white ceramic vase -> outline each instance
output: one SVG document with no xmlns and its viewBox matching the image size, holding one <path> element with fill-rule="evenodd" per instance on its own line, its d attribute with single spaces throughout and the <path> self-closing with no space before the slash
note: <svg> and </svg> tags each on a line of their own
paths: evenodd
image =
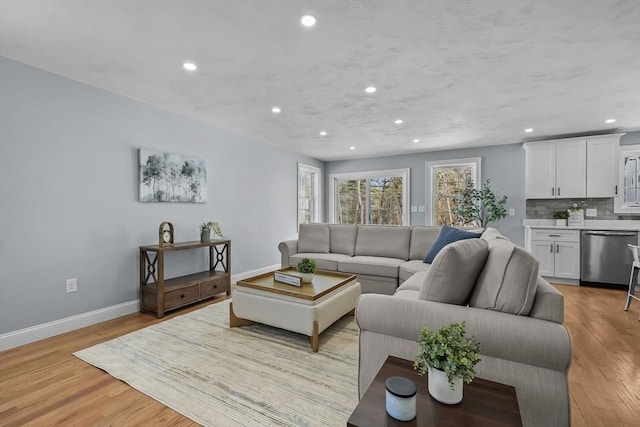
<svg viewBox="0 0 640 427">
<path fill-rule="evenodd" d="M 429 367 L 428 370 L 428 389 L 431 396 L 438 401 L 445 404 L 457 404 L 463 399 L 463 379 L 455 376 L 454 381 L 453 391 L 450 386 L 445 372 L 440 370 Z"/>
<path fill-rule="evenodd" d="M 311 283 L 313 279 L 314 275 L 313 273 L 303 273 L 301 274 L 302 278 L 302 282 L 305 283 Z"/>
</svg>

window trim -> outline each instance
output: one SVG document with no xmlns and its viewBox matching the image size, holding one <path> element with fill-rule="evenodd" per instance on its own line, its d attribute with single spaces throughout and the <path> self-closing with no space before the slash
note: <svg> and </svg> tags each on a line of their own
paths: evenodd
<svg viewBox="0 0 640 427">
<path fill-rule="evenodd" d="M 315 202 L 312 214 L 313 215 L 312 222 L 321 222 L 322 207 L 321 209 L 322 201 L 322 169 L 318 167 L 309 165 L 299 162 L 297 163 L 296 194 L 296 209 L 297 227 L 298 229 L 301 222 L 300 213 L 300 176 L 301 172 L 310 172 L 315 174 L 314 185 L 314 193 L 313 198 Z"/>
<path fill-rule="evenodd" d="M 354 172 L 329 174 L 329 219 L 331 223 L 335 223 L 337 215 L 336 208 L 337 210 L 336 202 L 337 190 L 336 192 L 337 181 L 345 179 L 350 180 L 374 178 L 384 176 L 401 177 L 403 180 L 403 210 L 402 215 L 403 221 L 403 225 L 410 226 L 410 168 L 404 168 L 400 169 L 396 169 Z"/>
<path fill-rule="evenodd" d="M 433 197 L 434 193 L 433 189 L 434 181 L 433 177 L 435 172 L 438 168 L 471 165 L 476 172 L 472 171 L 475 187 L 479 189 L 481 181 L 481 157 L 474 157 L 472 158 L 453 159 L 443 160 L 435 160 L 425 162 L 425 190 L 425 200 L 426 204 L 425 211 L 425 224 L 433 226 L 434 224 L 434 213 L 433 209 L 434 203 Z"/>
</svg>

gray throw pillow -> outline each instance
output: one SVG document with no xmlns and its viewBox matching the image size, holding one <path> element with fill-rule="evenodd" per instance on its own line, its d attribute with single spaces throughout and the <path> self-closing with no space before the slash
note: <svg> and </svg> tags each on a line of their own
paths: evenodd
<svg viewBox="0 0 640 427">
<path fill-rule="evenodd" d="M 330 247 L 330 230 L 328 224 L 322 224 L 312 223 L 310 224 L 300 224 L 299 228 L 298 253 L 329 253 Z"/>
<path fill-rule="evenodd" d="M 537 285 L 539 262 L 527 251 L 506 240 L 494 240 L 490 246 L 489 254 L 484 267 L 478 278 L 476 286 L 472 293 L 469 305 L 473 307 L 498 311 L 519 315 L 528 315 L 533 305 Z"/>
<path fill-rule="evenodd" d="M 446 245 L 436 256 L 427 273 L 419 295 L 420 299 L 444 303 L 460 305 L 466 304 L 475 285 L 477 278 L 485 263 L 488 253 L 488 245 L 485 240 L 477 238 L 461 240 Z"/>
</svg>

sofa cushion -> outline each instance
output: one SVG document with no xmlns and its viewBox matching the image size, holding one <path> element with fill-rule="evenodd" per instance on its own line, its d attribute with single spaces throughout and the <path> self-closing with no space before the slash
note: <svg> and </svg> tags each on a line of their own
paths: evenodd
<svg viewBox="0 0 640 427">
<path fill-rule="evenodd" d="M 329 226 L 330 232 L 330 252 L 333 253 L 343 254 L 353 256 L 355 252 L 355 246 L 357 231 L 357 226 L 354 224 L 332 224 Z"/>
<path fill-rule="evenodd" d="M 466 304 L 473 289 L 479 274 L 482 270 L 488 255 L 488 243 L 484 240 L 476 238 L 459 240 L 448 245 L 439 252 L 425 275 L 424 283 L 420 292 L 420 299 L 458 305 Z"/>
<path fill-rule="evenodd" d="M 420 291 L 424 283 L 426 277 L 427 271 L 422 271 L 414 274 L 406 280 L 397 288 L 396 292 L 403 290 L 407 290 Z M 422 263 L 421 263 L 423 265 L 427 265 Z"/>
<path fill-rule="evenodd" d="M 466 239 L 479 238 L 482 234 L 465 231 L 445 225 L 441 229 L 431 248 L 424 259 L 424 262 L 431 264 L 440 251 L 447 245 L 457 241 Z"/>
<path fill-rule="evenodd" d="M 329 253 L 330 249 L 330 230 L 328 224 L 310 223 L 312 224 L 300 224 L 299 229 L 298 252 L 313 253 Z"/>
<path fill-rule="evenodd" d="M 365 225 L 359 225 L 357 233 L 355 255 L 360 256 L 375 256 L 408 260 L 411 229 L 405 226 Z"/>
<path fill-rule="evenodd" d="M 489 227 L 483 232 L 482 233 L 481 238 L 490 242 L 496 240 L 503 240 L 510 241 L 507 237 L 501 234 L 497 229 L 490 227 Z"/>
<path fill-rule="evenodd" d="M 528 315 L 532 307 L 537 285 L 539 263 L 530 253 L 507 240 L 495 239 L 490 244 L 490 248 L 486 263 L 478 279 L 468 304 L 473 307 L 499 311 L 519 315 Z"/>
<path fill-rule="evenodd" d="M 400 265 L 399 272 L 399 278 L 402 283 L 412 277 L 415 273 L 420 272 L 426 272 L 430 268 L 430 264 L 424 263 L 421 258 L 420 260 L 411 260 L 407 261 Z"/>
<path fill-rule="evenodd" d="M 418 260 L 422 261 L 427 253 L 433 245 L 440 231 L 441 226 L 414 226 L 411 230 L 411 237 L 409 255 L 409 260 Z"/>
<path fill-rule="evenodd" d="M 338 269 L 338 263 L 342 260 L 350 259 L 351 257 L 343 254 L 319 253 L 297 253 L 289 258 L 289 267 L 297 267 L 297 264 L 304 258 L 313 259 L 316 263 L 318 270 L 337 271 Z"/>
<path fill-rule="evenodd" d="M 346 273 L 361 274 L 394 278 L 398 278 L 399 267 L 405 260 L 393 258 L 370 256 L 355 256 L 338 262 L 338 271 Z"/>
</svg>

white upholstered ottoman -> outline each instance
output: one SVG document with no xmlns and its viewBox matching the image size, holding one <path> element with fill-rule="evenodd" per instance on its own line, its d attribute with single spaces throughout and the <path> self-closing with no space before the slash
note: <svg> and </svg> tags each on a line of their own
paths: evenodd
<svg viewBox="0 0 640 427">
<path fill-rule="evenodd" d="M 310 339 L 313 352 L 318 352 L 318 335 L 345 314 L 353 314 L 356 301 L 361 292 L 360 285 L 356 280 L 356 276 L 337 272 L 317 271 L 312 282 L 298 287 L 274 281 L 272 272 L 237 282 L 237 288 L 233 293 L 230 308 L 230 327 L 251 325 L 256 322 L 307 335 Z"/>
</svg>

